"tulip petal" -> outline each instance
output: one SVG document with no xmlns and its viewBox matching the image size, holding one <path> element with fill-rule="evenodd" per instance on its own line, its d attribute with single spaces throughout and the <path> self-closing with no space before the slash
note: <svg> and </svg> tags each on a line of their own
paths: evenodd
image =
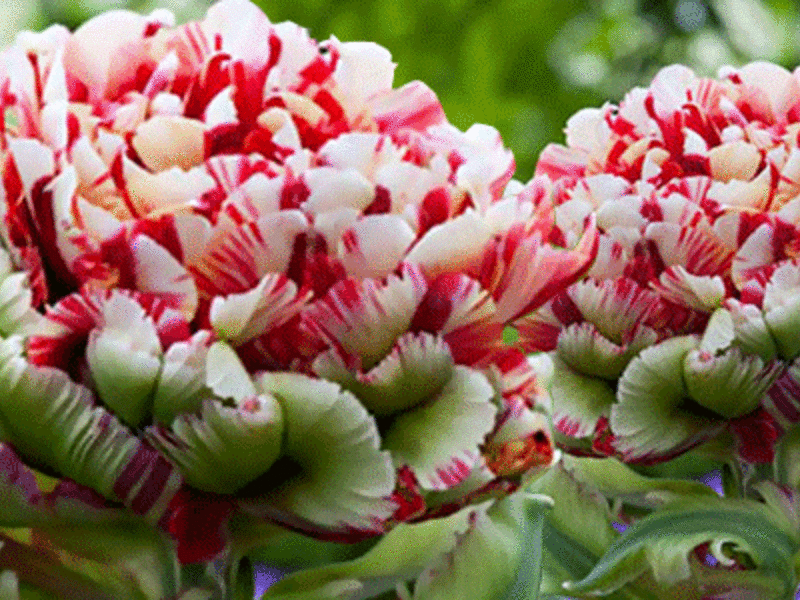
<svg viewBox="0 0 800 600">
<path fill-rule="evenodd" d="M 391 515 L 395 507 L 389 499 L 395 485 L 395 473 L 389 453 L 380 449 L 380 438 L 375 421 L 351 393 L 344 391 L 336 384 L 293 373 L 264 373 L 256 383 L 264 394 L 273 394 L 282 406 L 286 430 L 283 455 L 300 465 L 301 474 L 282 484 L 274 494 L 246 503 L 257 509 L 260 499 L 285 509 L 312 523 L 326 528 L 381 530 L 383 521 Z"/>
<path fill-rule="evenodd" d="M 408 333 L 399 338 L 391 353 L 366 374 L 359 373 L 353 374 L 342 361 L 338 353 L 332 350 L 318 356 L 311 367 L 318 376 L 338 383 L 356 395 L 372 414 L 383 416 L 409 409 L 435 396 L 452 376 L 453 360 L 449 349 L 442 339 L 427 333 L 414 334 Z"/>
<path fill-rule="evenodd" d="M 247 292 L 213 298 L 210 309 L 210 318 L 213 328 L 220 336 L 236 346 L 243 344 L 267 331 L 284 323 L 299 312 L 302 307 L 302 298 L 298 296 L 297 285 L 281 274 L 268 274 L 262 278 L 258 285 Z"/>
<path fill-rule="evenodd" d="M 468 476 L 480 456 L 480 448 L 489 432 L 493 429 L 497 410 L 493 403 L 494 391 L 485 376 L 476 371 L 460 366 L 456 366 L 451 377 L 439 394 L 424 405 L 396 417 L 385 435 L 384 447 L 390 451 L 397 466 L 408 465 L 414 472 L 423 488 L 431 490 L 443 490 L 458 484 Z"/>
<path fill-rule="evenodd" d="M 693 411 L 680 410 L 688 395 L 683 374 L 683 364 L 686 354 L 697 348 L 698 340 L 693 336 L 682 336 L 669 339 L 644 350 L 630 363 L 619 379 L 617 390 L 617 403 L 612 406 L 610 416 L 610 427 L 615 436 L 615 447 L 622 455 L 626 462 L 650 462 L 660 460 L 676 455 L 716 434 L 726 423 L 720 418 L 697 414 Z"/>
<path fill-rule="evenodd" d="M 252 397 L 235 408 L 229 408 L 212 399 L 204 400 L 200 415 L 188 414 L 179 415 L 173 422 L 170 431 L 158 428 L 150 428 L 146 434 L 148 441 L 178 467 L 186 482 L 199 490 L 223 494 L 232 494 L 267 471 L 275 462 L 280 452 L 283 432 L 283 420 L 280 406 L 273 397 L 261 395 Z"/>
<path fill-rule="evenodd" d="M 195 412 L 201 408 L 203 399 L 208 396 L 209 392 L 206 386 L 206 359 L 212 333 L 206 330 L 200 330 L 190 340 L 173 343 L 163 356 L 161 372 L 153 394 L 153 416 L 156 422 L 168 427 L 178 414 Z"/>
<path fill-rule="evenodd" d="M 155 325 L 138 302 L 121 294 L 113 294 L 110 299 L 101 305 L 100 325 L 90 333 L 86 353 L 93 379 L 101 399 L 122 421 L 133 427 L 139 427 L 149 418 L 152 406 L 152 397 L 161 366 L 161 348 Z"/>
</svg>

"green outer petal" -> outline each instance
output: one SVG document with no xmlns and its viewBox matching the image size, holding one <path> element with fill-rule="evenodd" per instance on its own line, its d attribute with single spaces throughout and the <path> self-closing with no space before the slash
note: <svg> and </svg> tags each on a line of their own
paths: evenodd
<svg viewBox="0 0 800 600">
<path fill-rule="evenodd" d="M 212 399 L 205 400 L 200 416 L 188 414 L 178 416 L 172 424 L 172 432 L 163 431 L 158 428 L 148 428 L 147 439 L 178 467 L 186 482 L 200 490 L 222 494 L 232 494 L 264 473 L 274 464 L 280 454 L 283 434 L 283 420 L 282 409 L 275 399 L 269 396 L 259 396 L 252 399 L 247 408 L 229 408 Z"/>
<path fill-rule="evenodd" d="M 19 453 L 27 459 L 44 464 L 81 484 L 90 486 L 109 499 L 115 497 L 112 490 L 115 479 L 137 447 L 138 440 L 103 409 L 92 405 L 92 396 L 88 389 L 72 382 L 64 372 L 56 369 L 33 367 L 22 358 L 22 344 L 18 337 L 0 341 L 0 391 L 0 429 L 7 440 L 11 442 Z"/>
<path fill-rule="evenodd" d="M 480 455 L 480 446 L 489 432 L 494 428 L 497 409 L 493 402 L 494 390 L 483 374 L 459 365 L 454 368 L 453 375 L 438 395 L 426 404 L 398 416 L 392 424 L 384 439 L 384 447 L 391 452 L 396 466 L 408 465 L 412 468 L 423 488 L 439 490 L 451 487 L 449 471 L 454 468 L 458 471 L 465 467 L 471 470 Z M 458 472 L 453 478 L 460 482 L 467 474 Z M 461 460 L 463 466 L 454 463 Z"/>
<path fill-rule="evenodd" d="M 556 353 L 558 357 L 579 373 L 590 376 L 613 380 L 618 378 L 632 358 L 645 348 L 655 343 L 658 337 L 655 331 L 647 327 L 639 327 L 631 340 L 626 343 L 619 345 L 605 338 L 592 323 L 584 322 L 570 325 L 559 334 Z"/>
<path fill-rule="evenodd" d="M 778 348 L 764 318 L 762 311 L 754 305 L 742 303 L 734 299 L 726 301 L 725 305 L 731 316 L 735 332 L 736 345 L 742 348 L 745 352 L 758 355 L 765 362 L 774 359 L 778 354 Z"/>
<path fill-rule="evenodd" d="M 658 580 L 669 585 L 685 579 L 690 572 L 688 563 L 690 550 L 703 542 L 713 542 L 712 547 L 720 548 L 722 542 L 731 542 L 752 557 L 760 571 L 753 574 L 754 584 L 763 586 L 765 578 L 781 590 L 779 598 L 791 599 L 797 586 L 791 560 L 800 545 L 779 526 L 779 522 L 766 506 L 752 501 L 705 498 L 677 501 L 639 521 L 624 532 L 583 580 L 564 585 L 568 592 L 603 594 L 620 589 L 634 578 L 650 569 Z"/>
<path fill-rule="evenodd" d="M 289 510 L 299 516 L 321 525 L 332 527 L 348 526 L 375 528 L 376 522 L 391 516 L 395 506 L 388 498 L 395 488 L 395 472 L 389 452 L 380 451 L 380 437 L 375 420 L 350 392 L 342 390 L 337 384 L 294 373 L 263 373 L 257 380 L 257 386 L 266 394 L 274 395 L 282 407 L 285 421 L 284 456 L 298 463 L 302 470 L 301 475 L 285 483 L 276 494 L 263 500 Z"/>
<path fill-rule="evenodd" d="M 622 452 L 626 461 L 639 460 L 649 457 L 668 454 L 685 445 L 690 445 L 698 437 L 720 427 L 723 422 L 700 417 L 680 411 L 680 404 L 686 397 L 683 370 L 683 364 L 686 354 L 697 347 L 699 340 L 694 336 L 684 336 L 669 339 L 646 349 L 629 364 L 619 381 L 617 391 L 617 403 L 611 408 L 610 426 L 616 437 L 616 448 Z"/>
<path fill-rule="evenodd" d="M 407 333 L 399 338 L 391 353 L 365 375 L 352 373 L 343 363 L 337 350 L 330 350 L 322 354 L 314 361 L 313 370 L 319 376 L 336 382 L 356 395 L 372 414 L 379 416 L 388 415 L 412 408 L 437 394 L 451 377 L 454 363 L 448 346 L 440 337 L 424 332 L 419 334 Z"/>
<path fill-rule="evenodd" d="M 560 430 L 563 423 L 568 423 L 571 437 L 582 438 L 592 435 L 598 420 L 603 416 L 607 416 L 615 400 L 614 393 L 607 381 L 578 373 L 563 361 L 555 353 L 551 353 L 553 372 L 549 390 L 552 403 L 553 424 Z"/>
<path fill-rule="evenodd" d="M 778 442 L 773 463 L 774 469 L 774 478 L 778 484 L 791 486 L 796 490 L 800 489 L 800 424 L 795 424 L 792 428 L 788 430 Z"/>
<path fill-rule="evenodd" d="M 102 307 L 103 326 L 90 332 L 86 352 L 86 356 L 99 397 L 121 421 L 133 427 L 139 427 L 149 420 L 152 409 L 152 397 L 161 366 L 161 349 L 155 325 L 137 301 L 115 292 Z"/>
<path fill-rule="evenodd" d="M 394 588 L 396 584 L 415 578 L 434 560 L 455 546 L 458 534 L 463 534 L 468 528 L 474 509 L 470 508 L 440 519 L 435 519 L 412 525 L 404 524 L 399 525 L 388 533 L 368 552 L 355 560 L 297 572 L 286 577 L 270 588 L 262 598 L 266 600 L 322 600 L 331 598 L 331 586 L 348 586 L 358 593 L 347 600 L 365 599 Z"/>
<path fill-rule="evenodd" d="M 756 409 L 765 393 L 783 372 L 783 364 L 777 360 L 766 366 L 758 356 L 745 356 L 739 348 L 735 347 L 715 356 L 696 350 L 688 352 L 684 360 L 684 380 L 690 397 L 701 405 L 728 419 L 739 417 L 749 413 Z"/>
<path fill-rule="evenodd" d="M 165 426 L 169 426 L 178 414 L 192 413 L 200 410 L 203 400 L 209 396 L 209 391 L 206 385 L 206 362 L 211 332 L 204 330 L 195 334 L 190 340 L 173 343 L 164 355 L 162 370 L 153 395 L 153 416 L 155 421 Z"/>
</svg>

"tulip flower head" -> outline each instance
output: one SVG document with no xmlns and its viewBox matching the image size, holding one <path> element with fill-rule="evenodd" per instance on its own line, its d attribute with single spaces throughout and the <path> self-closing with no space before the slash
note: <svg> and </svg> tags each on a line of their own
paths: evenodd
<svg viewBox="0 0 800 600">
<path fill-rule="evenodd" d="M 581 229 L 586 218 L 593 215 L 600 230 L 599 254 L 586 279 L 566 289 L 519 327 L 527 348 L 552 351 L 557 371 L 553 393 L 554 420 L 561 444 L 575 453 L 618 457 L 628 462 L 650 463 L 666 460 L 715 437 L 731 435 L 737 454 L 748 462 L 770 462 L 778 434 L 798 419 L 797 373 L 798 263 L 798 228 L 800 81 L 797 74 L 767 63 L 753 63 L 738 69 L 724 68 L 717 79 L 699 78 L 688 67 L 670 66 L 659 72 L 649 87 L 633 89 L 619 105 L 579 111 L 566 125 L 566 145 L 548 145 L 539 161 L 531 192 L 547 197 L 557 206 L 555 220 L 561 230 Z"/>
<path fill-rule="evenodd" d="M 176 26 L 167 11 L 144 16 L 124 11 L 105 12 L 71 32 L 60 26 L 20 35 L 0 60 L 2 194 L 0 234 L 0 385 L 7 391 L 0 400 L 0 489 L 42 471 L 62 482 L 52 491 L 25 496 L 28 507 L 72 498 L 88 512 L 132 512 L 170 535 L 182 563 L 211 561 L 230 547 L 230 519 L 242 517 L 277 524 L 325 540 L 354 541 L 384 533 L 397 523 L 447 515 L 464 506 L 507 494 L 553 457 L 550 436 L 542 411 L 544 392 L 524 354 L 503 344 L 502 330 L 584 275 L 597 254 L 597 232 L 590 226 L 561 233 L 550 204 L 504 191 L 514 171 L 514 160 L 493 128 L 478 124 L 463 132 L 449 124 L 434 93 L 419 81 L 392 88 L 394 65 L 387 50 L 369 42 L 316 41 L 293 23 L 273 24 L 248 0 L 221 0 L 199 21 Z"/>
</svg>

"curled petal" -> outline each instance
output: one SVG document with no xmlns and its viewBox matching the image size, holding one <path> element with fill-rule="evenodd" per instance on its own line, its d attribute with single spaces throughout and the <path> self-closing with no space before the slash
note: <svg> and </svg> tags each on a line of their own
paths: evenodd
<svg viewBox="0 0 800 600">
<path fill-rule="evenodd" d="M 494 396 L 494 390 L 482 374 L 461 366 L 456 366 L 450 379 L 439 393 L 425 405 L 400 415 L 394 420 L 385 437 L 384 445 L 391 453 L 396 466 L 408 465 L 414 472 L 423 488 L 431 490 L 447 489 L 463 481 L 474 467 L 480 454 L 479 447 L 494 426 L 497 409 L 491 401 Z"/>
<path fill-rule="evenodd" d="M 612 406 L 610 416 L 610 426 L 615 438 L 614 446 L 626 462 L 654 462 L 674 456 L 717 434 L 726 422 L 713 413 L 705 414 L 686 403 L 688 396 L 683 374 L 683 365 L 686 355 L 697 347 L 699 341 L 693 336 L 682 336 L 669 339 L 644 350 L 629 364 L 619 380 L 617 391 L 617 403 Z"/>
<path fill-rule="evenodd" d="M 384 416 L 410 409 L 436 396 L 452 375 L 453 359 L 447 346 L 442 339 L 428 333 L 409 333 L 400 337 L 389 355 L 367 373 L 350 372 L 338 354 L 332 350 L 318 356 L 311 366 L 317 375 L 336 382 L 354 393 L 373 415 Z"/>
<path fill-rule="evenodd" d="M 198 332 L 190 340 L 173 343 L 167 350 L 163 357 L 161 371 L 153 395 L 153 416 L 156 421 L 165 426 L 170 425 L 176 416 L 183 413 L 191 413 L 200 409 L 203 400 L 208 394 L 206 383 L 206 360 L 211 340 L 211 332 L 203 330 Z"/>
<path fill-rule="evenodd" d="M 170 431 L 158 428 L 150 428 L 147 433 L 147 439 L 173 463 L 178 467 L 185 481 L 190 485 L 200 490 L 222 494 L 234 493 L 267 471 L 277 459 L 281 451 L 281 442 L 283 434 L 283 419 L 280 405 L 270 396 L 260 395 L 251 397 L 235 408 L 229 408 L 212 399 L 204 400 L 200 415 L 188 414 L 179 415 L 173 422 Z"/>
<path fill-rule="evenodd" d="M 325 528 L 345 531 L 350 528 L 379 532 L 383 527 L 382 523 L 394 512 L 394 504 L 389 500 L 395 485 L 395 473 L 389 452 L 382 451 L 376 422 L 350 392 L 344 391 L 336 384 L 292 373 L 265 373 L 256 381 L 260 390 L 277 398 L 283 410 L 286 431 L 283 455 L 299 466 L 299 473 L 284 483 L 272 494 L 242 502 L 244 508 L 258 513 L 260 504 L 266 503 L 288 511 L 306 521 Z"/>
</svg>

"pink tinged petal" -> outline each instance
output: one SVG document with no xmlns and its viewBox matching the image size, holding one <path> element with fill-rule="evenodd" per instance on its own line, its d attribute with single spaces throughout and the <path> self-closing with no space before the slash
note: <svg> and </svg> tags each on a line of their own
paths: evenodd
<svg viewBox="0 0 800 600">
<path fill-rule="evenodd" d="M 688 272 L 694 275 L 717 275 L 725 273 L 730 267 L 733 256 L 732 250 L 722 245 L 721 241 L 711 232 L 700 228 L 688 227 L 680 227 L 671 223 L 657 222 L 647 226 L 644 236 L 647 240 L 654 242 L 666 267 L 677 265 L 684 267 Z"/>
<path fill-rule="evenodd" d="M 370 42 L 336 43 L 339 56 L 333 75 L 351 106 L 358 107 L 371 97 L 379 93 L 391 90 L 396 64 L 391 61 L 391 54 L 386 48 Z"/>
<path fill-rule="evenodd" d="M 680 454 L 717 434 L 726 423 L 723 419 L 699 414 L 695 411 L 681 409 L 689 397 L 683 375 L 683 365 L 686 355 L 697 347 L 698 341 L 695 336 L 684 336 L 669 339 L 646 349 L 629 364 L 619 380 L 617 390 L 617 403 L 611 407 L 610 426 L 615 438 L 614 446 L 626 462 L 652 463 Z"/>
<path fill-rule="evenodd" d="M 202 330 L 193 335 L 190 340 L 173 343 L 163 355 L 161 371 L 153 395 L 153 416 L 156 422 L 165 426 L 169 426 L 177 415 L 185 413 L 192 413 L 200 409 L 203 399 L 209 396 L 209 391 L 206 385 L 206 361 L 212 335 L 210 331 Z"/>
<path fill-rule="evenodd" d="M 359 209 L 365 209 L 374 198 L 375 188 L 364 176 L 353 170 L 341 171 L 331 167 L 318 167 L 310 170 L 304 174 L 304 180 L 310 191 L 310 195 L 303 206 L 304 210 L 314 213 L 322 213 L 343 207 L 351 207 Z"/>
<path fill-rule="evenodd" d="M 235 92 L 234 86 L 228 86 L 216 95 L 211 101 L 206 108 L 203 116 L 203 120 L 207 128 L 213 128 L 222 125 L 234 123 L 238 122 L 237 111 L 233 99 L 233 95 Z M 200 156 L 202 160 L 204 150 L 202 142 L 200 148 Z"/>
<path fill-rule="evenodd" d="M 558 338 L 557 349 L 557 356 L 578 372 L 584 374 L 605 379 L 616 380 L 630 361 L 634 357 L 643 349 L 655 343 L 658 339 L 658 333 L 652 329 L 644 326 L 638 328 L 628 336 L 624 344 L 616 344 L 601 335 L 592 323 L 585 322 L 572 324 L 562 331 Z"/>
<path fill-rule="evenodd" d="M 405 212 L 409 206 L 415 207 L 421 204 L 425 196 L 435 189 L 447 185 L 449 173 L 445 161 L 439 163 L 440 168 L 436 168 L 436 161 L 431 161 L 431 166 L 421 167 L 406 161 L 395 161 L 379 167 L 375 173 L 375 184 L 382 186 L 388 190 L 391 201 L 391 212 L 401 214 Z"/>
<path fill-rule="evenodd" d="M 448 347 L 442 339 L 428 333 L 408 333 L 399 338 L 391 353 L 367 373 L 352 373 L 336 351 L 331 350 L 318 356 L 311 365 L 314 373 L 323 378 L 334 381 L 355 394 L 371 413 L 380 417 L 410 409 L 436 396 L 452 376 L 453 360 Z"/>
<path fill-rule="evenodd" d="M 750 181 L 757 172 L 762 160 L 761 154 L 754 145 L 743 141 L 736 141 L 731 143 L 724 144 L 713 149 L 709 153 L 711 175 L 716 181 L 727 182 L 733 179 L 745 181 Z"/>
<path fill-rule="evenodd" d="M 131 241 L 136 283 L 136 289 L 142 292 L 151 293 L 166 298 L 177 307 L 187 320 L 191 321 L 194 316 L 198 300 L 198 293 L 194 283 L 187 270 L 164 248 L 145 235 L 138 235 Z"/>
<path fill-rule="evenodd" d="M 464 134 L 465 138 L 471 142 L 474 147 L 467 146 L 459 149 L 465 156 L 465 163 L 459 167 L 456 173 L 456 184 L 468 193 L 475 204 L 485 210 L 492 202 L 501 198 L 504 188 L 513 175 L 516 166 L 512 153 L 504 148 L 499 134 L 496 129 L 486 125 L 475 124 Z"/>
<path fill-rule="evenodd" d="M 35 185 L 45 177 L 52 176 L 55 170 L 55 162 L 53 151 L 39 141 L 34 139 L 10 138 L 7 142 L 20 176 L 26 200 L 32 213 L 36 214 L 32 201 L 32 194 Z"/>
<path fill-rule="evenodd" d="M 132 146 L 146 167 L 155 172 L 163 171 L 175 166 L 187 170 L 202 163 L 204 158 L 204 141 L 206 126 L 197 120 L 180 117 L 153 116 L 138 126 L 131 141 Z"/>
<path fill-rule="evenodd" d="M 770 210 L 773 197 L 774 187 L 771 169 L 766 167 L 756 178 L 746 181 L 733 179 L 725 183 L 721 182 L 713 183 L 708 193 L 708 198 L 717 202 L 723 206 L 741 209 L 752 209 L 761 211 Z"/>
<path fill-rule="evenodd" d="M 295 283 L 289 280 L 282 274 L 265 275 L 256 287 L 248 292 L 213 298 L 210 309 L 210 318 L 212 326 L 219 336 L 235 346 L 243 344 L 284 323 L 300 312 L 304 299 L 298 296 L 298 289 Z"/>
<path fill-rule="evenodd" d="M 528 236 L 509 235 L 488 251 L 481 272 L 480 279 L 491 292 L 497 305 L 497 321 L 506 323 L 526 314 L 542 305 L 557 292 L 575 282 L 589 269 L 597 254 L 599 233 L 591 220 L 578 245 L 570 249 L 557 248 L 543 242 L 538 231 Z"/>
<path fill-rule="evenodd" d="M 383 445 L 391 454 L 396 466 L 408 465 L 414 472 L 422 488 L 430 490 L 443 490 L 458 484 L 465 479 L 476 464 L 486 435 L 494 428 L 497 409 L 492 402 L 494 390 L 482 374 L 462 366 L 456 366 L 451 377 L 439 394 L 424 405 L 396 417 L 387 431 Z"/>
<path fill-rule="evenodd" d="M 31 62 L 21 47 L 11 46 L 2 55 L 3 65 L 8 78 L 9 91 L 14 95 L 15 103 L 15 113 L 21 132 L 25 135 L 36 137 L 39 133 L 37 114 L 39 105 L 39 96 L 36 83 L 37 77 Z"/>
<path fill-rule="evenodd" d="M 67 71 L 73 74 L 86 85 L 95 97 L 102 97 L 106 94 L 113 96 L 121 85 L 134 78 L 136 69 L 148 59 L 145 31 L 153 25 L 171 25 L 162 20 L 163 15 L 154 15 L 150 18 L 126 11 L 117 10 L 107 12 L 83 24 L 72 36 L 65 46 L 64 63 Z"/>
<path fill-rule="evenodd" d="M 390 499 L 395 486 L 395 472 L 389 452 L 380 449 L 380 437 L 375 420 L 350 392 L 343 391 L 335 384 L 293 373 L 265 373 L 258 380 L 257 385 L 263 393 L 275 395 L 283 409 L 286 428 L 283 454 L 300 465 L 300 476 L 288 479 L 272 493 L 241 504 L 257 509 L 259 504 L 269 503 L 317 526 L 345 532 L 353 528 L 377 532 L 383 531 L 383 524 L 393 513 L 396 507 Z"/>
<path fill-rule="evenodd" d="M 234 493 L 267 471 L 279 457 L 283 432 L 283 420 L 281 407 L 272 396 L 260 395 L 249 399 L 235 408 L 229 408 L 212 399 L 204 400 L 200 415 L 188 414 L 179 415 L 173 422 L 170 431 L 156 427 L 148 429 L 146 438 L 177 467 L 188 484 L 203 491 L 221 494 Z"/>
<path fill-rule="evenodd" d="M 654 282 L 650 285 L 661 297 L 676 304 L 704 312 L 710 312 L 719 307 L 727 294 L 722 277 L 718 275 L 712 276 L 703 275 L 699 276 L 693 275 L 680 265 L 667 268 L 661 275 L 658 282 Z"/>
<path fill-rule="evenodd" d="M 480 261 L 486 244 L 490 242 L 492 234 L 487 222 L 476 212 L 470 210 L 459 216 L 429 229 L 424 235 L 411 249 L 406 258 L 406 262 L 420 266 L 428 276 L 433 277 L 443 273 L 465 271 Z"/>
<path fill-rule="evenodd" d="M 317 156 L 321 163 L 340 170 L 354 169 L 370 180 L 376 167 L 388 158 L 393 158 L 396 154 L 398 161 L 401 157 L 399 151 L 389 138 L 377 133 L 361 132 L 348 132 L 328 141 L 319 149 Z"/>
<path fill-rule="evenodd" d="M 759 357 L 745 354 L 738 348 L 734 347 L 715 355 L 703 350 L 695 350 L 688 352 L 684 360 L 684 378 L 689 396 L 702 406 L 727 419 L 740 417 L 755 410 L 766 392 L 783 372 L 784 366 L 779 360 L 765 364 Z"/>
<path fill-rule="evenodd" d="M 780 436 L 779 426 L 770 413 L 761 407 L 755 411 L 738 419 L 734 419 L 730 425 L 730 430 L 736 441 L 736 452 L 741 459 L 747 462 L 759 464 L 772 464 L 775 458 L 777 443 Z"/>
<path fill-rule="evenodd" d="M 442 107 L 434 92 L 422 82 L 417 81 L 409 83 L 399 88 L 372 98 L 369 103 L 374 119 L 382 133 L 392 134 L 407 128 L 423 131 L 432 126 L 441 124 L 447 121 Z"/>
<path fill-rule="evenodd" d="M 89 334 L 86 353 L 92 377 L 102 401 L 126 424 L 135 428 L 145 423 L 150 417 L 154 389 L 161 367 L 161 347 L 153 320 L 147 316 L 141 305 L 133 299 L 114 292 L 111 297 L 101 305 L 98 327 Z"/>
<path fill-rule="evenodd" d="M 305 326 L 323 341 L 343 353 L 359 358 L 364 369 L 370 369 L 388 354 L 400 336 L 408 331 L 416 309 L 426 290 L 426 284 L 420 273 L 412 269 L 405 269 L 401 276 L 390 275 L 384 284 L 372 279 L 362 280 L 348 279 L 335 284 L 325 297 L 310 307 L 303 315 Z"/>
<path fill-rule="evenodd" d="M 394 271 L 402 261 L 406 251 L 416 237 L 414 232 L 404 219 L 396 215 L 385 215 L 369 215 L 359 220 L 342 233 L 339 243 L 339 257 L 349 276 L 360 278 L 380 278 Z"/>
<path fill-rule="evenodd" d="M 552 404 L 553 423 L 557 432 L 572 438 L 587 438 L 593 434 L 600 419 L 609 415 L 610 408 L 615 402 L 614 393 L 608 382 L 598 378 L 580 374 L 555 355 L 553 355 L 553 373 L 549 388 Z"/>
</svg>

